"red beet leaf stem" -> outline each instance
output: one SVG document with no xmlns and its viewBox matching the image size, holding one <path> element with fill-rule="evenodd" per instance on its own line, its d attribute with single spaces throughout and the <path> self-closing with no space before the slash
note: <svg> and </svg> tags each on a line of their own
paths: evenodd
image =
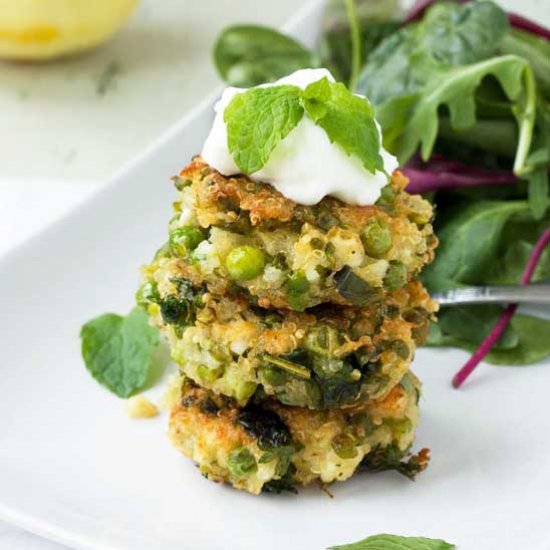
<svg viewBox="0 0 550 550">
<path fill-rule="evenodd" d="M 510 304 L 503 313 L 499 320 L 485 339 L 472 356 L 454 377 L 452 383 L 455 388 L 459 388 L 483 359 L 489 352 L 505 331 L 517 309 L 517 304 Z M 550 242 L 550 228 L 547 228 L 539 238 L 526 265 L 523 273 L 520 279 L 520 285 L 525 285 L 529 284 L 543 252 L 546 247 Z"/>
</svg>

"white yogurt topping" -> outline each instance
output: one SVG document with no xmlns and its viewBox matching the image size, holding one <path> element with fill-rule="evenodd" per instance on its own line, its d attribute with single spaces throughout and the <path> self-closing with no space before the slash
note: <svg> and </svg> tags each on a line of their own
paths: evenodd
<svg viewBox="0 0 550 550">
<path fill-rule="evenodd" d="M 309 205 L 317 203 L 325 196 L 330 195 L 350 204 L 369 205 L 374 204 L 379 197 L 381 190 L 388 182 L 388 178 L 384 172 L 377 171 L 373 174 L 365 168 L 359 158 L 353 155 L 349 156 L 336 144 L 331 143 L 325 131 L 304 114 L 297 126 L 275 147 L 267 162 L 261 169 L 250 176 L 253 180 L 269 183 L 286 197 L 300 204 Z M 202 156 L 207 163 L 224 175 L 228 176 L 241 173 L 228 150 L 226 125 L 223 119 L 225 109 L 233 97 L 244 89 L 229 87 L 224 90 L 220 100 L 215 106 L 216 117 L 210 133 L 204 145 Z M 324 77 L 335 80 L 327 69 L 302 69 L 267 86 L 291 84 L 304 89 L 307 85 Z M 398 166 L 397 159 L 382 148 L 381 153 L 386 173 L 391 174 Z"/>
</svg>

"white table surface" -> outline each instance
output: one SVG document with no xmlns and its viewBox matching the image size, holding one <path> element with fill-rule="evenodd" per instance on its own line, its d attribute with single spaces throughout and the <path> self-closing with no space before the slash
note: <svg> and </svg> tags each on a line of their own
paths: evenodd
<svg viewBox="0 0 550 550">
<path fill-rule="evenodd" d="M 141 5 L 123 30 L 106 45 L 81 57 L 48 64 L 28 64 L 0 63 L 0 217 L 0 255 L 21 243 L 98 189 L 110 175 L 142 150 L 220 84 L 211 60 L 212 44 L 220 29 L 232 22 L 262 22 L 269 25 L 282 25 L 305 0 L 232 0 L 142 0 Z M 63 550 L 61 546 L 0 522 L 0 550 Z M 103 74 L 113 64 L 118 68 L 105 93 L 97 90 Z"/>
<path fill-rule="evenodd" d="M 305 0 L 233 0 L 142 0 L 141 4 L 124 29 L 111 41 L 98 49 L 82 56 L 47 64 L 0 63 L 0 237 L 0 254 L 15 246 L 92 192 L 115 171 L 141 151 L 220 83 L 211 60 L 212 45 L 220 29 L 233 22 L 259 22 L 278 26 L 285 22 Z M 117 68 L 105 92 L 101 93 L 100 84 L 111 67 Z"/>
</svg>

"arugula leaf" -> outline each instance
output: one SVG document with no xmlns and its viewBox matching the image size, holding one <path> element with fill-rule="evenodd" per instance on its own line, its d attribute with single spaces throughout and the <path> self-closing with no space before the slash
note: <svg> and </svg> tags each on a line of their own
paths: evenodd
<svg viewBox="0 0 550 550">
<path fill-rule="evenodd" d="M 325 130 L 331 142 L 336 143 L 346 152 L 348 156 L 355 155 L 361 160 L 365 168 L 373 173 L 377 170 L 383 171 L 384 167 L 383 160 L 380 154 L 380 137 L 375 121 L 372 107 L 366 98 L 355 96 L 341 83 L 330 82 L 326 77 L 307 86 L 302 95 L 302 101 L 306 112 L 314 122 Z"/>
<path fill-rule="evenodd" d="M 385 534 L 375 535 L 354 543 L 330 547 L 328 550 L 449 550 L 456 548 L 455 545 L 448 543 L 440 539 L 432 539 L 421 537 L 407 537 Z"/>
<path fill-rule="evenodd" d="M 536 99 L 536 91 L 533 71 L 528 61 L 516 55 L 492 56 L 507 33 L 508 25 L 505 13 L 492 2 L 478 1 L 462 5 L 442 3 L 432 6 L 422 21 L 405 27 L 394 35 L 384 40 L 370 57 L 360 76 L 358 90 L 368 96 L 376 106 L 376 113 L 384 132 L 384 144 L 404 165 L 420 145 L 422 158 L 426 161 L 431 155 L 439 129 L 439 112 L 443 108 L 450 112 L 450 127 L 458 134 L 474 127 L 476 122 L 476 95 L 483 81 L 490 77 L 499 82 L 508 104 L 501 102 L 500 108 L 507 108 L 506 116 L 514 115 L 519 127 L 519 138 L 513 142 L 516 146 L 514 172 L 518 177 L 532 171 L 526 164 L 533 135 Z"/>
<path fill-rule="evenodd" d="M 542 218 L 546 212 L 550 204 L 549 189 L 548 163 L 535 169 L 531 173 L 526 176 L 528 183 L 528 198 L 531 211 L 536 219 Z"/>
<path fill-rule="evenodd" d="M 214 50 L 214 60 L 217 68 L 222 78 L 231 85 L 241 87 L 249 87 L 268 82 L 274 81 L 299 69 L 319 66 L 315 55 L 293 39 L 274 30 L 266 27 L 251 25 L 238 25 L 226 28 L 217 39 Z"/>
<path fill-rule="evenodd" d="M 300 103 L 301 90 L 297 87 L 289 85 L 282 85 L 273 87 L 253 88 L 234 96 L 224 112 L 224 119 L 227 125 L 228 143 L 229 150 L 235 162 L 243 174 L 251 174 L 261 169 L 266 163 L 271 153 L 278 143 L 296 126 L 303 116 L 303 108 Z"/>
<path fill-rule="evenodd" d="M 430 81 L 413 97 L 409 97 L 408 115 L 404 124 L 397 132 L 393 129 L 393 141 L 386 146 L 399 157 L 401 163 L 405 163 L 420 145 L 422 159 L 427 160 L 432 153 L 439 126 L 438 111 L 444 105 L 450 113 L 450 123 L 454 130 L 461 131 L 473 127 L 476 121 L 476 110 L 475 93 L 483 79 L 491 75 L 499 81 L 508 98 L 512 101 L 516 101 L 517 118 L 520 125 L 520 135 L 514 171 L 517 173 L 522 170 L 530 146 L 533 127 L 535 104 L 535 97 L 528 92 L 532 78 L 531 68 L 525 60 L 516 56 L 500 56 L 472 65 L 444 68 L 433 73 Z M 380 107 L 378 112 L 382 126 L 393 125 L 391 112 L 393 101 L 389 101 Z"/>
<path fill-rule="evenodd" d="M 82 343 L 81 349 L 87 370 L 101 384 L 120 397 L 128 397 L 140 390 L 147 383 L 153 361 L 153 354 L 159 343 L 158 331 L 149 325 L 147 314 L 139 308 L 135 308 L 125 317 L 110 313 L 102 315 L 88 322 L 82 327 L 80 335 Z"/>
<path fill-rule="evenodd" d="M 498 365 L 527 365 L 535 363 L 550 355 L 550 321 L 536 317 L 516 314 L 512 319 L 505 335 L 513 334 L 513 338 L 517 340 L 517 345 L 511 346 L 502 346 L 503 338 L 489 353 L 483 360 Z M 445 346 L 458 347 L 472 352 L 477 348 L 479 337 L 475 340 L 468 340 L 460 337 L 461 329 L 460 325 L 446 320 L 442 322 L 453 311 L 444 309 L 439 313 L 440 323 L 432 324 L 430 328 L 430 334 L 427 342 L 427 346 Z M 494 325 L 499 316 L 496 316 L 493 320 L 487 323 L 484 327 L 483 337 L 487 335 Z"/>
<path fill-rule="evenodd" d="M 503 54 L 512 54 L 520 56 L 528 60 L 532 67 L 534 72 L 535 78 L 540 89 L 548 97 L 550 97 L 550 42 L 547 40 L 517 29 L 510 29 L 500 44 L 499 51 Z"/>
</svg>

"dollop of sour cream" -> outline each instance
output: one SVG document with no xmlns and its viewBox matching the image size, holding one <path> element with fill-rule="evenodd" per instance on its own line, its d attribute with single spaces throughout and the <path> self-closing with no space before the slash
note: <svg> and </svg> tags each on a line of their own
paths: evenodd
<svg viewBox="0 0 550 550">
<path fill-rule="evenodd" d="M 380 196 L 381 190 L 388 182 L 388 177 L 398 166 L 397 159 L 382 148 L 380 152 L 386 173 L 377 170 L 374 174 L 365 168 L 359 158 L 353 155 L 349 156 L 336 143 L 331 143 L 325 131 L 304 114 L 297 126 L 275 147 L 265 165 L 258 171 L 249 176 L 252 180 L 269 183 L 286 197 L 300 204 L 309 205 L 318 203 L 323 197 L 330 195 L 350 204 L 361 205 L 373 205 Z M 210 133 L 204 145 L 202 156 L 207 163 L 225 176 L 235 175 L 241 173 L 229 151 L 227 141 L 227 129 L 224 120 L 224 111 L 234 96 L 246 90 L 229 86 L 224 91 L 221 98 L 215 106 L 216 116 Z M 326 76 L 331 82 L 335 80 L 327 69 L 302 69 L 267 86 L 290 84 L 302 89 Z"/>
</svg>

